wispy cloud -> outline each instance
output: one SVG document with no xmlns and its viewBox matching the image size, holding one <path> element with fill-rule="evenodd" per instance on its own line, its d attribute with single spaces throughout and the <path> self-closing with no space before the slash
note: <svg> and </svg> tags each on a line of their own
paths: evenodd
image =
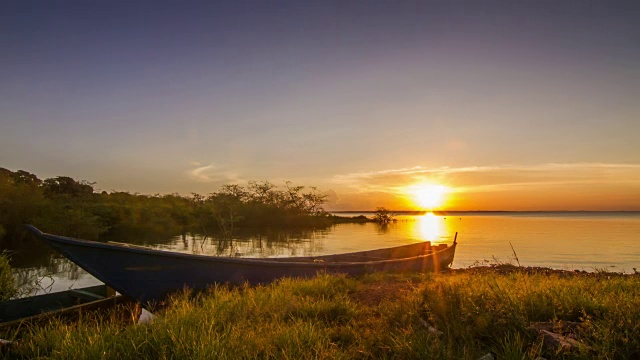
<svg viewBox="0 0 640 360">
<path fill-rule="evenodd" d="M 405 176 L 422 175 L 437 174 L 435 175 L 457 172 L 473 172 L 478 171 L 481 167 L 469 167 L 453 168 L 447 167 L 431 168 L 427 168 L 420 166 L 415 166 L 415 167 L 395 169 L 390 169 L 367 172 L 352 173 L 335 175 L 332 179 L 333 182 L 343 184 L 362 180 L 393 176 Z"/>
<path fill-rule="evenodd" d="M 453 186 L 457 191 L 506 189 L 516 187 L 522 187 L 581 184 L 635 184 L 640 186 L 640 164 L 608 163 L 548 163 L 529 165 L 513 165 L 509 164 L 488 166 L 446 167 L 428 168 L 419 166 L 395 169 L 386 169 L 374 171 L 344 174 L 339 174 L 332 177 L 331 182 L 356 189 L 360 192 L 381 192 L 396 193 L 401 192 L 402 187 L 416 182 L 427 181 L 442 183 Z"/>
<path fill-rule="evenodd" d="M 237 173 L 229 170 L 218 169 L 215 165 L 211 164 L 203 166 L 198 162 L 194 162 L 189 163 L 193 166 L 197 166 L 197 167 L 188 171 L 187 173 L 190 178 L 198 182 L 210 183 L 219 182 L 244 182 Z"/>
<path fill-rule="evenodd" d="M 619 169 L 640 170 L 640 164 L 599 163 L 546 163 L 548 164 L 524 165 L 502 165 L 486 166 L 448 167 L 426 168 L 427 167 L 418 166 L 407 168 L 378 170 L 377 171 L 342 174 L 336 175 L 332 178 L 333 182 L 340 183 L 363 179 L 368 179 L 391 175 L 416 175 L 431 174 L 444 175 L 458 173 L 468 173 L 472 172 L 477 173 L 497 171 L 547 171 L 563 169 Z"/>
<path fill-rule="evenodd" d="M 207 165 L 205 166 L 201 166 L 191 170 L 189 172 L 190 177 L 195 180 L 201 182 L 212 182 L 216 180 L 216 178 L 209 172 L 214 169 L 214 165 Z"/>
</svg>

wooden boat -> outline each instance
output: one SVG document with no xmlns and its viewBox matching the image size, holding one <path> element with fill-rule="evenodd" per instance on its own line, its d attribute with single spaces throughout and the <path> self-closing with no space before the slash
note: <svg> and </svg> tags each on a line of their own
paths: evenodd
<svg viewBox="0 0 640 360">
<path fill-rule="evenodd" d="M 0 329 L 12 328 L 27 323 L 32 323 L 54 317 L 69 316 L 84 311 L 89 311 L 109 307 L 127 301 L 122 295 L 116 295 L 114 290 L 109 289 L 105 284 L 77 289 L 73 289 L 65 291 L 40 295 L 0 302 Z"/>
<path fill-rule="evenodd" d="M 247 282 L 251 284 L 268 283 L 283 277 L 313 277 L 319 272 L 338 273 L 353 275 L 377 271 L 438 271 L 448 268 L 453 261 L 456 245 L 456 239 L 450 247 L 445 244 L 431 247 L 430 241 L 390 248 L 333 255 L 281 258 L 234 258 L 178 253 L 126 245 L 95 242 L 64 237 L 43 233 L 31 225 L 27 225 L 28 230 L 82 268 L 117 291 L 143 303 L 159 301 L 172 291 L 184 288 L 202 289 L 215 283 L 241 284 Z"/>
</svg>

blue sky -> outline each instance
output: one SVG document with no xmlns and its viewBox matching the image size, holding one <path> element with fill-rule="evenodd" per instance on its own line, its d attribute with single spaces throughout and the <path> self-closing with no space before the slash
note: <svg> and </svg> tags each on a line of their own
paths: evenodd
<svg viewBox="0 0 640 360">
<path fill-rule="evenodd" d="M 65 175 L 97 182 L 97 189 L 152 193 L 208 193 L 229 182 L 241 183 L 251 180 L 291 181 L 330 193 L 333 209 L 358 209 L 379 206 L 410 207 L 410 196 L 402 189 L 420 182 L 442 183 L 451 188 L 451 206 L 461 209 L 640 209 L 640 104 L 640 6 L 635 2 L 534 1 L 522 2 L 435 1 L 291 2 L 271 1 L 171 2 L 6 1 L 0 12 L 0 167 L 29 170 L 41 177 Z"/>
</svg>

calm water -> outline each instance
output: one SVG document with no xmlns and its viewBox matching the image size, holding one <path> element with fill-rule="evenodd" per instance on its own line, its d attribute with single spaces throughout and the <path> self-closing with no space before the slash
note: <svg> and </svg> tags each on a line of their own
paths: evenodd
<svg viewBox="0 0 640 360">
<path fill-rule="evenodd" d="M 606 270 L 621 272 L 633 272 L 633 268 L 640 269 L 640 213 L 502 213 L 494 214 L 467 213 L 444 216 L 429 214 L 422 216 L 397 216 L 398 221 L 384 228 L 372 223 L 362 224 L 341 224 L 327 230 L 295 233 L 275 232 L 249 236 L 241 236 L 230 241 L 198 237 L 177 237 L 144 243 L 145 246 L 165 250 L 220 256 L 255 257 L 282 257 L 339 253 L 394 246 L 422 241 L 430 241 L 434 243 L 451 243 L 457 231 L 459 244 L 453 267 L 465 267 L 486 262 L 510 262 L 527 266 L 545 266 L 559 269 Z M 96 284 L 100 282 L 58 255 L 41 256 L 42 262 L 23 265 L 17 264 L 16 276 L 20 282 L 47 275 L 38 286 L 37 292 L 58 291 Z"/>
</svg>

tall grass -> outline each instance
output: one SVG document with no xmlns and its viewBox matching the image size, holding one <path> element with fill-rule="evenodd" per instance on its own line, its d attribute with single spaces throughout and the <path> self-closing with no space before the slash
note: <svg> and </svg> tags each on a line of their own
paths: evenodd
<svg viewBox="0 0 640 360">
<path fill-rule="evenodd" d="M 428 319 L 462 347 L 475 343 L 481 347 L 488 347 L 498 354 L 506 352 L 512 354 L 517 353 L 516 358 L 533 358 L 540 355 L 552 357 L 559 355 L 551 351 L 543 352 L 537 334 L 527 329 L 531 323 L 563 320 L 581 323 L 574 334 L 585 345 L 570 354 L 562 354 L 563 357 L 576 358 L 631 359 L 640 357 L 640 302 L 640 277 L 608 274 L 597 274 L 574 276 L 563 274 L 528 274 L 515 272 L 507 275 L 485 274 L 464 274 L 448 277 L 439 277 L 429 284 L 424 293 L 423 312 Z"/>
<path fill-rule="evenodd" d="M 13 278 L 10 265 L 8 256 L 4 252 L 0 252 L 0 301 L 4 301 L 10 299 L 18 294 L 18 289 Z"/>
<path fill-rule="evenodd" d="M 490 351 L 496 353 L 500 359 L 532 359 L 540 355 L 550 358 L 573 358 L 628 359 L 640 356 L 640 284 L 638 276 L 571 276 L 524 274 L 499 275 L 494 273 L 431 275 L 374 274 L 358 278 L 323 275 L 307 280 L 285 279 L 269 286 L 233 288 L 219 285 L 204 293 L 193 294 L 186 291 L 173 296 L 165 310 L 160 312 L 152 324 L 126 326 L 112 315 L 86 315 L 80 322 L 71 323 L 55 320 L 45 326 L 28 329 L 20 335 L 19 346 L 4 355 L 13 358 L 95 359 L 104 358 L 138 359 L 142 358 L 165 359 L 205 358 L 226 359 L 388 359 L 476 359 Z M 527 329 L 532 321 L 568 320 L 582 322 L 576 335 L 585 346 L 569 352 L 557 352 L 543 349 L 541 339 Z M 431 334 L 423 325 L 425 320 L 441 331 L 442 335 Z M 16 334 L 3 334 L 5 339 Z"/>
</svg>

